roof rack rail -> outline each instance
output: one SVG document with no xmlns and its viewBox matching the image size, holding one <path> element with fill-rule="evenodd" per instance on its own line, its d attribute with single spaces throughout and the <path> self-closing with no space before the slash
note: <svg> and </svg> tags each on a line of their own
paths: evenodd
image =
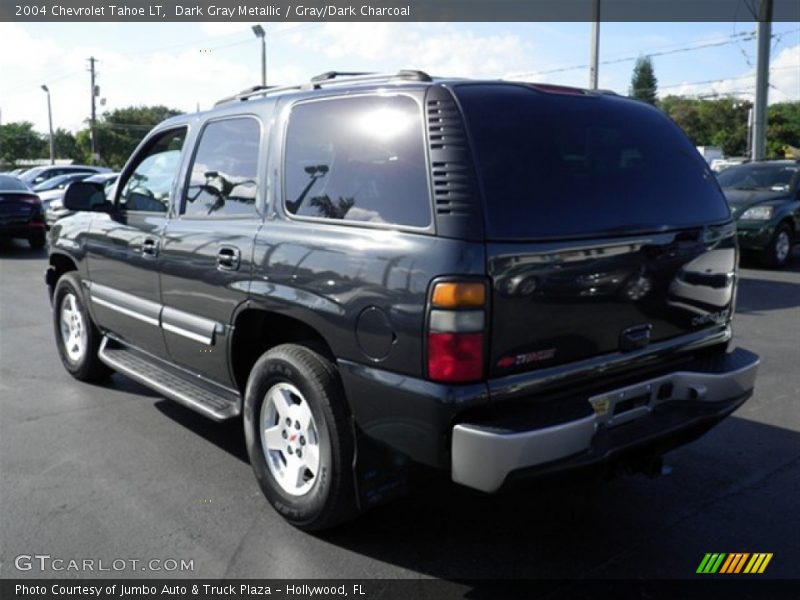
<svg viewBox="0 0 800 600">
<path fill-rule="evenodd" d="M 244 90 L 231 96 L 225 97 L 215 102 L 214 106 L 218 106 L 224 104 L 237 101 L 243 101 L 247 100 L 251 97 L 261 95 L 265 95 L 282 91 L 300 89 L 301 85 L 283 86 L 264 86 L 258 85 Z"/>
<path fill-rule="evenodd" d="M 377 74 L 374 72 L 350 72 L 328 71 L 312 77 L 310 81 L 314 83 L 329 81 L 336 78 L 349 77 L 358 77 Z"/>
<path fill-rule="evenodd" d="M 326 84 L 334 84 L 338 83 L 401 80 L 405 80 L 429 82 L 434 81 L 429 74 L 419 70 L 409 70 L 405 69 L 390 73 L 360 72 L 343 72 L 331 71 L 320 74 L 312 78 L 310 82 L 316 87 L 320 87 Z"/>
<path fill-rule="evenodd" d="M 245 101 L 256 96 L 263 96 L 284 91 L 306 89 L 319 89 L 327 85 L 379 81 L 405 80 L 409 81 L 432 82 L 433 78 L 425 72 L 417 70 L 402 70 L 392 73 L 346 72 L 329 71 L 315 76 L 307 84 L 284 86 L 254 86 L 232 96 L 226 97 L 216 102 L 215 106 L 237 101 Z"/>
</svg>

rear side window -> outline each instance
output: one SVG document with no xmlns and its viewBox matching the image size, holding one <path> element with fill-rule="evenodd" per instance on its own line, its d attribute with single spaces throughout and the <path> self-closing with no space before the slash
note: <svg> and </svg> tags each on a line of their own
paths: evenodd
<svg viewBox="0 0 800 600">
<path fill-rule="evenodd" d="M 418 227 L 427 227 L 431 222 L 431 213 L 424 141 L 420 108 L 412 98 L 405 96 L 372 96 L 315 101 L 294 106 L 290 117 L 285 146 L 284 199 L 286 210 L 294 215 L 336 220 Z"/>
<path fill-rule="evenodd" d="M 487 236 L 493 239 L 520 239 L 585 236 L 657 230 L 725 220 L 730 216 L 727 205 L 704 161 L 682 132 L 668 118 L 652 107 L 618 98 L 540 92 L 523 85 L 461 85 L 455 89 L 464 112 L 485 197 Z"/>
<path fill-rule="evenodd" d="M 256 214 L 256 202 L 258 187 L 258 164 L 261 130 L 259 121 L 251 117 L 239 117 L 210 122 L 202 132 L 190 170 L 190 179 L 184 195 L 183 213 L 188 216 L 236 216 Z"/>
</svg>

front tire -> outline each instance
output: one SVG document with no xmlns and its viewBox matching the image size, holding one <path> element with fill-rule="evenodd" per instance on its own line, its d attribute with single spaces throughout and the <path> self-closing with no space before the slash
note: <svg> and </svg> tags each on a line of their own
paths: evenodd
<svg viewBox="0 0 800 600">
<path fill-rule="evenodd" d="M 244 399 L 244 424 L 247 449 L 258 482 L 269 502 L 282 517 L 298 528 L 309 531 L 325 529 L 354 518 L 358 513 L 353 473 L 355 443 L 343 391 L 334 365 L 322 355 L 308 347 L 294 344 L 284 344 L 271 349 L 256 362 L 249 377 Z"/>
<path fill-rule="evenodd" d="M 776 268 L 782 268 L 787 264 L 791 255 L 792 241 L 792 228 L 786 223 L 781 223 L 776 229 L 768 245 L 762 252 L 762 261 L 765 266 Z"/>
<path fill-rule="evenodd" d="M 54 290 L 53 303 L 53 319 L 57 348 L 64 367 L 76 379 L 89 382 L 101 380 L 109 376 L 112 370 L 99 360 L 97 355 L 102 336 L 92 321 L 84 304 L 80 288 L 80 280 L 78 274 L 73 271 L 65 274 L 59 279 Z"/>
</svg>

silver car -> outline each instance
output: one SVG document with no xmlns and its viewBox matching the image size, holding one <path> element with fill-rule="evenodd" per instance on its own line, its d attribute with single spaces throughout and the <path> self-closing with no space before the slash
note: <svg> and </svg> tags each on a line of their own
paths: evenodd
<svg viewBox="0 0 800 600">
<path fill-rule="evenodd" d="M 45 221 L 48 231 L 59 218 L 60 219 L 73 213 L 63 207 L 63 198 L 66 188 L 62 192 L 59 198 L 50 201 L 45 211 Z M 118 171 L 90 176 L 82 181 L 93 183 L 99 183 L 104 186 L 106 197 L 109 201 L 113 198 L 114 187 L 117 181 L 119 175 Z"/>
</svg>

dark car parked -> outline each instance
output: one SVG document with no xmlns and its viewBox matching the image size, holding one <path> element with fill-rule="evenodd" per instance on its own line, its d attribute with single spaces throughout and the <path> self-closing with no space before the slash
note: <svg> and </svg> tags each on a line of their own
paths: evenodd
<svg viewBox="0 0 800 600">
<path fill-rule="evenodd" d="M 800 241 L 800 163 L 791 159 L 748 163 L 728 168 L 717 176 L 729 203 L 738 229 L 739 247 L 744 250 L 757 252 L 766 266 L 783 267 L 790 258 L 792 245 Z"/>
<path fill-rule="evenodd" d="M 42 248 L 46 242 L 43 211 L 41 202 L 37 194 L 31 191 L 29 187 L 17 178 L 12 176 L 0 175 L 0 238 L 16 238 L 28 240 L 32 248 Z"/>
<path fill-rule="evenodd" d="M 263 491 L 275 509 L 298 528 L 320 529 L 346 520 L 402 489 L 409 461 L 440 469 L 460 484 L 491 493 L 516 479 L 589 466 L 657 471 L 662 453 L 697 437 L 740 406 L 753 391 L 758 357 L 744 349 L 729 350 L 737 265 L 736 229 L 717 181 L 685 135 L 656 108 L 603 92 L 522 83 L 436 79 L 415 70 L 389 75 L 340 76 L 329 72 L 303 85 L 251 90 L 220 102 L 211 112 L 178 116 L 159 125 L 146 137 L 122 171 L 111 203 L 99 185 L 74 182 L 64 196 L 66 209 L 80 211 L 53 224 L 47 283 L 52 295 L 56 343 L 67 371 L 80 380 L 98 379 L 114 369 L 219 422 L 242 415 L 250 461 Z"/>
</svg>

